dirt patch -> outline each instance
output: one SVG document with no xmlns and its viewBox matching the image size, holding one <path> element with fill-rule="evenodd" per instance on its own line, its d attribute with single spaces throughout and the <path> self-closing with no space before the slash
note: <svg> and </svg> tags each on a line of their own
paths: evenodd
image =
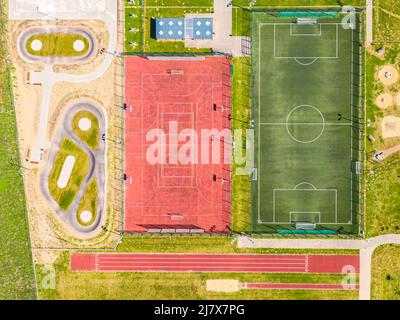
<svg viewBox="0 0 400 320">
<path fill-rule="evenodd" d="M 383 159 L 387 158 L 392 155 L 400 151 L 400 144 L 398 145 L 397 145 L 391 148 L 387 149 L 383 151 Z"/>
<path fill-rule="evenodd" d="M 375 100 L 377 106 L 382 109 L 385 109 L 393 105 L 394 100 L 393 95 L 388 93 L 385 93 L 380 95 L 376 98 L 376 102 Z"/>
<path fill-rule="evenodd" d="M 228 279 L 213 279 L 211 280 L 207 280 L 206 286 L 206 290 L 208 291 L 221 292 L 234 292 L 239 291 L 239 282 L 238 280 Z"/>
<path fill-rule="evenodd" d="M 383 85 L 388 86 L 392 85 L 398 81 L 399 75 L 397 69 L 393 66 L 389 65 L 385 65 L 378 73 L 378 77 L 380 81 L 381 81 Z"/>
<path fill-rule="evenodd" d="M 388 116 L 383 118 L 382 123 L 382 137 L 384 138 L 388 138 L 399 137 L 400 135 L 400 118 L 398 117 L 392 116 Z"/>
</svg>

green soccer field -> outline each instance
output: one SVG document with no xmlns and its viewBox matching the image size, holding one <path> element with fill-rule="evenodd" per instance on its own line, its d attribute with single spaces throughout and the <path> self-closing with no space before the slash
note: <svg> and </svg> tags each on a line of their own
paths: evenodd
<svg viewBox="0 0 400 320">
<path fill-rule="evenodd" d="M 340 19 L 319 19 L 316 24 L 301 24 L 293 23 L 293 19 L 282 19 L 263 13 L 252 13 L 252 65 L 253 91 L 252 116 L 254 120 L 255 142 L 255 158 L 252 188 L 252 232 L 269 232 L 279 230 L 291 230 L 296 228 L 296 223 L 314 224 L 317 229 L 356 233 L 358 224 L 356 199 L 357 173 L 358 128 L 354 121 L 358 116 L 358 81 L 359 34 L 357 30 L 343 28 Z"/>
</svg>

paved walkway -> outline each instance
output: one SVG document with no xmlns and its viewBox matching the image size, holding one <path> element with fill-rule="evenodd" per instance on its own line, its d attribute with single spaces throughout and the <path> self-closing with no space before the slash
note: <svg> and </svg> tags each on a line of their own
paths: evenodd
<svg viewBox="0 0 400 320">
<path fill-rule="evenodd" d="M 363 240 L 351 240 L 329 239 L 254 239 L 247 237 L 239 237 L 238 242 L 238 248 L 258 248 L 303 249 L 356 249 L 360 250 L 360 280 L 359 300 L 370 300 L 371 282 L 371 265 L 372 255 L 374 251 L 378 246 L 386 244 L 400 244 L 400 235 L 390 234 Z"/>
<path fill-rule="evenodd" d="M 116 52 L 117 44 L 117 13 L 118 9 L 117 5 L 117 1 L 111 0 L 106 0 L 107 6 L 106 5 L 107 10 L 98 14 L 98 19 L 103 20 L 107 27 L 109 34 L 109 42 L 106 55 L 104 60 L 100 66 L 92 72 L 86 74 L 78 75 L 63 73 L 57 73 L 53 71 L 53 65 L 46 65 L 42 72 L 31 72 L 31 83 L 38 83 L 43 85 L 43 97 L 41 103 L 40 121 L 39 126 L 37 144 L 32 148 L 31 159 L 32 162 L 41 162 L 43 151 L 47 148 L 46 137 L 47 133 L 48 117 L 52 91 L 55 84 L 62 81 L 73 83 L 85 83 L 93 81 L 102 76 L 109 68 L 115 56 L 112 53 Z"/>
</svg>

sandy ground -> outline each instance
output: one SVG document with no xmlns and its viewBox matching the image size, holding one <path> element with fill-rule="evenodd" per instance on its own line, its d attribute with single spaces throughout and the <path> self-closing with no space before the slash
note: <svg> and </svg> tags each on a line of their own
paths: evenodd
<svg viewBox="0 0 400 320">
<path fill-rule="evenodd" d="M 396 94 L 395 97 L 395 104 L 398 106 L 400 106 L 400 92 Z"/>
<path fill-rule="evenodd" d="M 387 116 L 383 118 L 381 126 L 382 126 L 382 137 L 384 138 L 388 138 L 399 137 L 400 135 L 400 119 L 399 117 L 391 116 Z"/>
<path fill-rule="evenodd" d="M 45 159 L 39 165 L 28 163 L 27 157 L 30 147 L 36 143 L 37 129 L 39 121 L 41 94 L 41 86 L 27 85 L 27 72 L 44 69 L 42 65 L 28 64 L 20 58 L 16 49 L 17 38 L 20 31 L 29 26 L 36 25 L 45 25 L 50 22 L 29 21 L 19 22 L 11 21 L 9 36 L 10 55 L 14 63 L 14 82 L 15 104 L 22 162 L 27 169 L 23 170 L 27 201 L 31 239 L 35 261 L 39 263 L 52 263 L 58 255 L 57 251 L 50 251 L 45 249 L 58 249 L 88 247 L 97 248 L 110 248 L 114 247 L 119 236 L 104 232 L 92 239 L 80 239 L 77 234 L 71 233 L 57 216 L 42 196 L 39 189 L 39 176 L 48 156 L 45 152 Z M 97 101 L 104 106 L 104 110 L 107 114 L 108 126 L 107 137 L 114 140 L 121 136 L 120 115 L 121 109 L 115 107 L 121 89 L 120 84 L 122 80 L 115 74 L 121 74 L 120 63 L 116 60 L 102 77 L 92 82 L 84 84 L 56 83 L 52 95 L 49 116 L 48 136 L 52 139 L 56 133 L 59 121 L 61 121 L 65 106 L 74 99 L 84 97 Z M 107 159 L 108 163 L 107 216 L 106 226 L 110 230 L 117 230 L 121 220 L 120 213 L 114 209 L 118 182 L 115 182 L 115 168 L 121 167 L 115 157 L 121 158 L 120 151 L 110 142 L 108 148 Z M 96 69 L 104 59 L 104 55 L 96 54 L 91 61 L 71 66 L 56 65 L 54 70 L 80 74 Z M 88 26 L 99 38 L 99 47 L 107 46 L 108 38 L 103 22 L 97 21 L 76 21 L 72 22 L 60 21 L 56 25 L 63 25 L 67 24 Z M 122 42 L 120 38 L 118 50 L 122 50 Z"/>
<path fill-rule="evenodd" d="M 388 65 L 386 65 L 379 70 L 378 75 L 379 80 L 381 81 L 383 85 L 388 86 L 389 86 L 397 82 L 399 77 L 398 71 L 397 70 L 394 66 Z M 387 74 L 390 74 L 390 77 L 386 77 Z"/>
<path fill-rule="evenodd" d="M 376 102 L 375 100 L 377 106 L 382 109 L 385 109 L 393 105 L 394 99 L 392 94 L 388 93 L 385 93 L 380 95 L 376 98 Z"/>
<path fill-rule="evenodd" d="M 238 280 L 230 279 L 208 279 L 206 283 L 206 290 L 209 291 L 220 292 L 224 292 L 228 293 L 229 292 L 235 292 L 239 291 L 239 282 Z"/>
</svg>

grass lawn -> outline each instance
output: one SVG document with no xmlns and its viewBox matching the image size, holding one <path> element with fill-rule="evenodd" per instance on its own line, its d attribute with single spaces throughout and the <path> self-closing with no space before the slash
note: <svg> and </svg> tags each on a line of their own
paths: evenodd
<svg viewBox="0 0 400 320">
<path fill-rule="evenodd" d="M 7 34 L 6 23 L 7 19 L 6 15 L 7 7 L 3 0 L 0 0 L 0 120 L 1 124 L 0 131 L 0 225 L 0 300 L 27 299 L 36 299 L 35 279 L 31 253 L 31 248 L 29 236 L 29 228 L 26 209 L 26 203 L 23 180 L 20 167 L 20 160 L 15 113 L 12 97 L 12 85 L 5 59 L 6 53 L 6 42 Z"/>
<path fill-rule="evenodd" d="M 82 199 L 77 211 L 77 219 L 80 224 L 84 226 L 89 226 L 94 222 L 96 218 L 97 208 L 97 203 L 98 193 L 97 184 L 96 180 L 93 179 L 89 184 Z M 80 215 L 83 211 L 90 211 L 92 214 L 92 218 L 89 222 L 85 222 L 81 220 Z"/>
<path fill-rule="evenodd" d="M 69 139 L 65 138 L 60 145 L 60 149 L 55 159 L 49 178 L 49 187 L 50 193 L 55 200 L 60 205 L 60 209 L 67 210 L 73 201 L 89 169 L 90 164 L 88 155 L 73 142 Z M 56 185 L 66 158 L 70 155 L 74 156 L 76 161 L 66 188 L 61 189 Z"/>
<path fill-rule="evenodd" d="M 399 4 L 398 0 L 374 0 L 374 42 L 398 42 L 398 38 L 400 37 L 400 11 Z"/>
<path fill-rule="evenodd" d="M 400 178 L 400 158 L 399 154 L 396 154 L 383 161 L 381 165 L 371 161 L 367 161 L 366 184 L 366 233 L 368 237 L 376 236 L 381 234 L 390 233 L 400 233 Z M 371 158 L 376 150 L 384 150 L 400 143 L 400 138 L 395 138 L 383 139 L 381 132 L 381 122 L 384 117 L 390 115 L 400 117 L 400 108 L 395 106 L 387 108 L 383 111 L 376 106 L 375 101 L 376 97 L 384 92 L 384 87 L 377 78 L 376 75 L 380 68 L 387 64 L 395 65 L 400 69 L 400 60 L 398 53 L 400 49 L 400 45 L 396 44 L 385 45 L 385 59 L 381 60 L 372 54 L 367 52 L 366 57 L 366 92 L 367 120 L 369 124 L 367 128 L 366 136 L 371 135 L 376 139 L 374 143 L 367 141 L 366 146 L 367 157 Z M 400 83 L 390 86 L 389 92 L 398 92 L 400 89 Z M 381 46 L 378 45 L 372 49 L 375 50 Z"/>
<path fill-rule="evenodd" d="M 250 11 L 237 7 L 233 7 L 232 10 L 232 34 L 235 36 L 250 36 L 250 15 L 251 15 Z"/>
<path fill-rule="evenodd" d="M 97 117 L 93 113 L 86 111 L 79 111 L 74 117 L 72 123 L 72 128 L 74 132 L 77 136 L 79 138 L 88 145 L 91 149 L 96 150 L 98 149 L 99 141 L 100 137 L 99 136 L 99 123 Z M 86 131 L 82 131 L 79 127 L 79 121 L 83 118 L 88 118 L 91 122 L 91 128 Z"/>
<path fill-rule="evenodd" d="M 226 236 L 147 236 L 128 236 L 124 237 L 122 242 L 118 247 L 118 252 L 144 252 L 175 253 L 252 253 L 275 254 L 302 254 L 306 253 L 321 254 L 358 254 L 358 250 L 310 250 L 288 249 L 238 249 L 234 238 Z"/>
<path fill-rule="evenodd" d="M 140 7 L 125 7 L 125 47 L 127 52 L 143 52 L 143 45 L 144 41 L 143 36 L 143 9 Z"/>
<path fill-rule="evenodd" d="M 374 253 L 372 260 L 372 268 L 371 291 L 371 298 L 379 300 L 400 300 L 400 246 L 398 245 L 383 245 L 385 246 L 378 247 Z"/>
<path fill-rule="evenodd" d="M 241 58 L 233 58 L 232 62 L 233 66 L 232 91 L 232 130 L 242 130 L 242 153 L 244 156 L 246 145 L 245 141 L 246 135 L 245 130 L 249 127 L 250 115 L 250 58 L 245 57 Z M 232 229 L 237 232 L 250 232 L 250 177 L 247 175 L 236 175 L 237 166 L 234 160 L 232 167 Z M 236 146 L 237 146 L 241 143 L 235 142 Z"/>
<path fill-rule="evenodd" d="M 62 56 L 64 57 L 81 56 L 87 53 L 89 49 L 89 44 L 88 40 L 84 36 L 76 34 L 58 33 L 52 34 L 39 34 L 31 36 L 28 40 L 26 48 L 28 52 L 32 55 L 37 56 L 55 57 Z M 86 45 L 82 51 L 75 51 L 73 45 L 75 40 L 81 40 Z M 42 44 L 42 50 L 36 51 L 31 48 L 31 45 L 34 40 L 39 40 Z"/>
<path fill-rule="evenodd" d="M 55 264 L 57 285 L 55 290 L 39 290 L 40 299 L 357 299 L 358 291 L 293 290 L 243 290 L 236 293 L 208 293 L 205 288 L 207 279 L 237 279 L 243 282 L 300 282 L 341 283 L 342 275 L 319 275 L 287 274 L 205 273 L 154 273 L 150 272 L 142 273 L 117 273 L 113 272 L 101 273 L 74 273 L 69 271 L 69 252 L 64 252 Z M 42 266 L 37 266 L 39 275 Z"/>
</svg>

